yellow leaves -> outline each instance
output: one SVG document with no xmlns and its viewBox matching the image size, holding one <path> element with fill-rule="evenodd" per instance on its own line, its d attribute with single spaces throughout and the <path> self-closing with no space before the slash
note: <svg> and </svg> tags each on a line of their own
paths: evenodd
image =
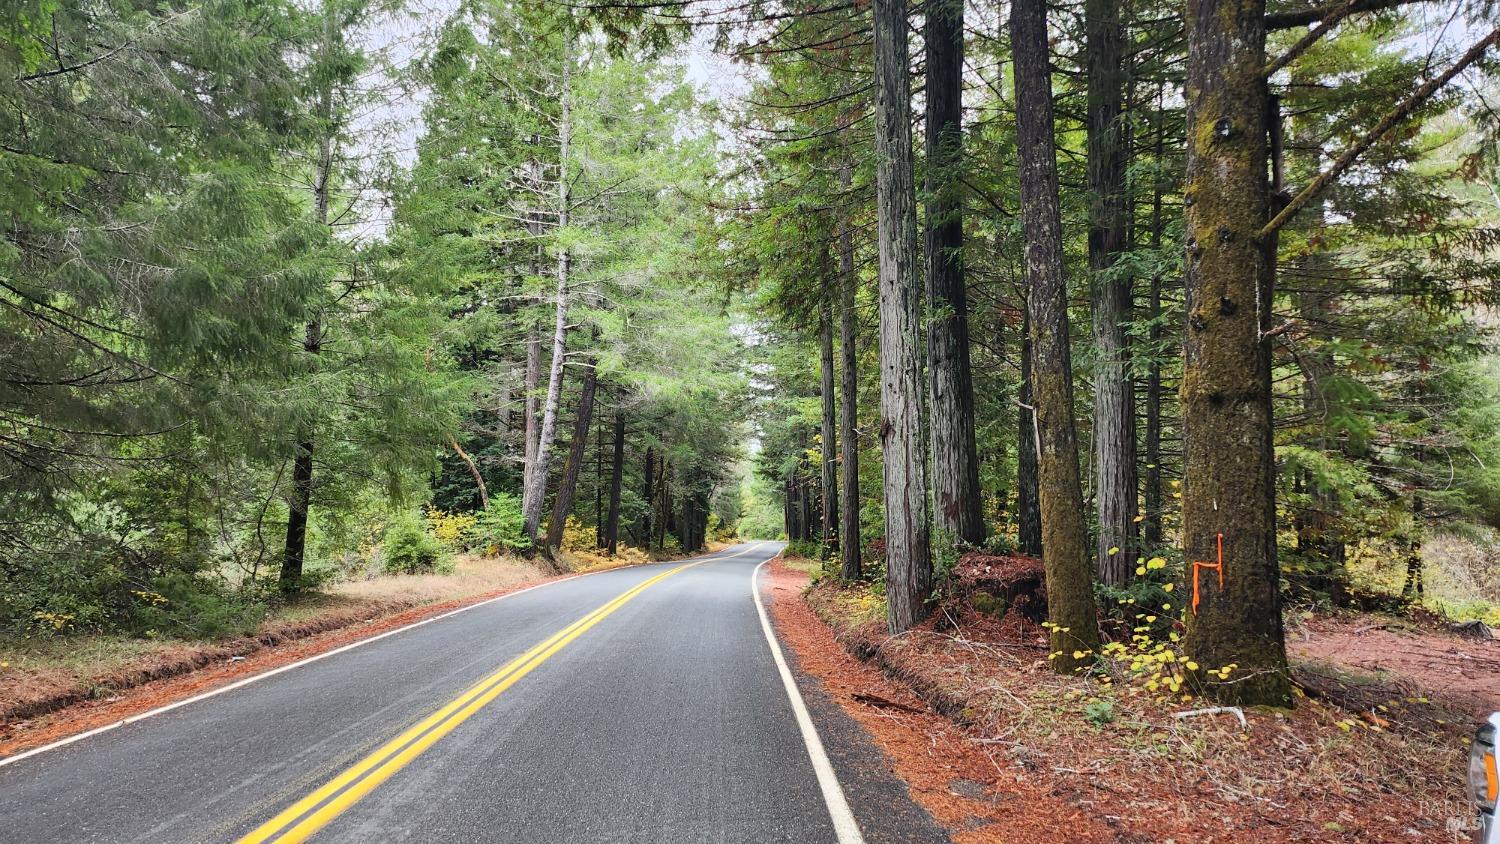
<svg viewBox="0 0 1500 844">
<path fill-rule="evenodd" d="M 1136 575 L 1141 576 L 1145 575 L 1147 573 L 1147 569 L 1143 566 L 1138 566 L 1136 569 Z"/>
<path fill-rule="evenodd" d="M 1174 583 L 1168 583 L 1163 585 L 1163 591 L 1170 593 L 1174 590 Z"/>
<path fill-rule="evenodd" d="M 1107 555 L 1112 556 L 1118 554 L 1119 550 L 1120 550 L 1118 546 L 1112 546 L 1107 549 Z"/>
<path fill-rule="evenodd" d="M 1140 523 L 1144 521 L 1145 515 L 1138 515 L 1133 518 L 1133 523 Z"/>
<path fill-rule="evenodd" d="M 434 536 L 446 546 L 457 547 L 475 526 L 477 521 L 477 514 L 449 513 L 434 508 L 427 511 L 426 520 Z"/>
<path fill-rule="evenodd" d="M 1199 664 L 1194 661 L 1190 659 L 1185 661 L 1184 666 L 1190 671 L 1197 671 L 1199 668 Z"/>
<path fill-rule="evenodd" d="M 1165 568 L 1167 564 L 1166 560 L 1161 557 L 1153 557 L 1145 563 L 1145 568 L 1152 570 L 1157 570 Z"/>
<path fill-rule="evenodd" d="M 1084 658 L 1085 652 L 1081 650 L 1074 650 L 1072 653 L 1072 658 L 1075 660 L 1080 660 Z"/>
</svg>

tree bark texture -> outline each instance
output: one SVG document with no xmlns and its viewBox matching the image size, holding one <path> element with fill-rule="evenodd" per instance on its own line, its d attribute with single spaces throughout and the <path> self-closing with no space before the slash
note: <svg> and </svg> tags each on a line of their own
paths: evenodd
<svg viewBox="0 0 1500 844">
<path fill-rule="evenodd" d="M 928 333 L 929 407 L 934 523 L 953 540 L 972 545 L 982 544 L 985 535 L 974 424 L 974 398 L 970 363 L 966 291 L 962 255 L 962 84 L 964 8 L 962 0 L 928 0 L 926 7 L 925 52 L 926 63 L 926 280 L 929 309 Z"/>
<path fill-rule="evenodd" d="M 555 432 L 566 357 L 567 317 L 569 309 L 569 279 L 570 257 L 567 247 L 558 247 L 554 308 L 555 318 L 548 386 L 534 462 L 529 468 L 528 480 L 523 489 L 523 528 L 527 537 L 536 543 L 545 496 L 549 455 Z M 570 56 L 566 47 L 563 54 L 556 219 L 558 230 L 566 229 L 569 223 L 570 187 L 569 162 L 572 125 L 571 118 Z"/>
<path fill-rule="evenodd" d="M 1160 273 L 1154 273 L 1149 284 L 1148 305 L 1150 321 L 1149 337 L 1151 351 L 1146 384 L 1145 434 L 1144 455 L 1145 460 L 1143 541 L 1145 549 L 1153 551 L 1159 548 L 1163 540 L 1163 496 L 1161 458 L 1162 420 L 1161 414 L 1163 393 L 1161 355 L 1162 278 Z M 1151 219 L 1151 244 L 1153 251 L 1160 251 L 1163 231 L 1163 200 L 1161 183 L 1158 178 L 1153 188 Z M 1165 146 L 1165 129 L 1158 124 L 1155 143 L 1157 160 L 1161 160 Z"/>
<path fill-rule="evenodd" d="M 855 303 L 858 280 L 855 274 L 853 238 L 847 215 L 842 219 L 839 236 L 840 344 L 841 370 L 840 439 L 843 485 L 841 527 L 841 575 L 846 580 L 858 579 L 862 574 L 859 478 L 859 447 L 857 426 L 858 400 L 857 352 L 855 334 Z M 850 168 L 846 165 L 841 172 L 841 179 L 846 188 L 851 180 Z"/>
<path fill-rule="evenodd" d="M 541 339 L 538 326 L 534 324 L 530 327 L 527 339 L 527 356 L 525 376 L 524 425 L 523 500 L 529 495 L 525 488 L 531 483 L 532 469 L 536 461 L 537 445 L 539 434 L 539 420 L 540 396 L 538 392 L 541 374 Z"/>
<path fill-rule="evenodd" d="M 1131 375 L 1127 325 L 1132 315 L 1132 280 L 1116 266 L 1118 257 L 1125 251 L 1127 233 L 1126 144 L 1122 115 L 1123 86 L 1122 47 L 1124 32 L 1118 0 L 1086 0 L 1084 8 L 1087 62 L 1087 178 L 1090 203 L 1088 245 L 1093 336 L 1097 358 L 1094 376 L 1094 465 L 1096 469 L 1097 571 L 1100 581 L 1123 588 L 1133 579 L 1136 565 L 1136 517 L 1138 509 L 1134 383 Z"/>
<path fill-rule="evenodd" d="M 626 418 L 623 411 L 617 410 L 614 417 L 613 430 L 612 460 L 607 527 L 605 531 L 605 546 L 609 555 L 614 556 L 618 550 L 621 502 L 623 479 L 623 468 Z"/>
<path fill-rule="evenodd" d="M 1268 143 L 1264 0 L 1188 0 L 1187 177 L 1185 191 L 1187 242 L 1185 365 L 1180 391 L 1184 432 L 1182 533 L 1189 573 L 1197 560 L 1223 567 L 1198 572 L 1199 608 L 1186 614 L 1185 650 L 1201 668 L 1196 678 L 1213 698 L 1234 704 L 1292 705 L 1282 622 L 1275 529 L 1270 342 L 1267 335 L 1274 278 L 1274 250 L 1256 239 L 1271 213 L 1267 176 Z M 1205 671 L 1236 665 L 1227 682 L 1208 677 Z"/>
<path fill-rule="evenodd" d="M 1094 661 L 1100 643 L 1092 580 L 1093 571 L 1084 512 L 1074 417 L 1066 286 L 1064 272 L 1045 0 L 1012 0 L 1011 38 L 1015 72 L 1018 154 L 1032 348 L 1032 390 L 1041 440 L 1038 469 L 1042 540 L 1054 669 L 1068 674 Z"/>
<path fill-rule="evenodd" d="M 884 462 L 888 620 L 892 633 L 908 631 L 924 617 L 932 581 L 927 466 L 922 443 L 921 290 L 916 274 L 916 229 L 910 110 L 909 35 L 905 0 L 875 0 L 873 6 L 876 102 L 875 110 L 881 393 L 881 439 Z"/>
<path fill-rule="evenodd" d="M 821 421 L 822 555 L 825 560 L 839 550 L 839 500 L 837 480 L 837 428 L 833 334 L 832 284 L 825 284 L 820 314 Z"/>
<path fill-rule="evenodd" d="M 1043 554 L 1038 479 L 1038 432 L 1032 388 L 1033 364 L 1029 308 L 1023 301 L 1023 313 L 1020 358 L 1020 374 L 1017 449 L 1018 458 L 1017 491 L 1018 551 L 1038 558 Z"/>
<path fill-rule="evenodd" d="M 576 488 L 582 465 L 596 396 L 597 376 L 595 362 L 590 360 L 586 366 L 569 454 L 555 498 L 546 540 L 547 548 L 557 548 L 561 546 L 566 519 L 571 512 Z"/>
</svg>

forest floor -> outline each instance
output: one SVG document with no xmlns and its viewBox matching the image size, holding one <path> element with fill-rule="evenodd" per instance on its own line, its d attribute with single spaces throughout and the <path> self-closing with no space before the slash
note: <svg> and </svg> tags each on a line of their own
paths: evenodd
<svg viewBox="0 0 1500 844">
<path fill-rule="evenodd" d="M 808 588 L 816 562 L 776 560 L 769 582 L 779 631 L 806 670 L 822 680 L 831 696 L 874 735 L 919 803 L 962 842 L 1209 842 L 1213 841 L 1316 842 L 1468 842 L 1474 819 L 1464 779 L 1474 714 L 1499 692 L 1500 675 L 1478 664 L 1495 658 L 1494 645 L 1391 619 L 1305 617 L 1291 627 L 1300 697 L 1294 711 L 1246 710 L 1244 727 L 1233 713 L 1175 716 L 1207 706 L 1203 702 L 1161 699 L 1132 684 L 1057 676 L 1048 667 L 1045 632 L 1013 611 L 1001 619 L 949 602 L 922 627 L 896 638 L 885 632 L 883 600 L 869 589 L 842 587 L 828 579 Z"/>
<path fill-rule="evenodd" d="M 296 602 L 276 608 L 250 634 L 217 640 L 90 635 L 0 639 L 0 756 L 11 754 L 218 688 L 229 683 L 446 612 L 559 577 L 680 556 L 652 555 L 628 547 L 617 557 L 563 551 L 559 559 L 567 573 L 549 577 L 532 561 L 506 557 L 459 556 L 451 573 L 383 576 L 331 584 Z M 723 546 L 710 542 L 711 551 Z"/>
</svg>

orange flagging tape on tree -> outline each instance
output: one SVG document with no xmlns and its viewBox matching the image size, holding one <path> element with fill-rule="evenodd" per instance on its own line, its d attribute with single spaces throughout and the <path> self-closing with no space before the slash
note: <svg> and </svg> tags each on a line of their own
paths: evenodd
<svg viewBox="0 0 1500 844">
<path fill-rule="evenodd" d="M 1217 537 L 1217 563 L 1211 563 L 1200 561 L 1193 561 L 1192 566 L 1193 593 L 1191 607 L 1193 612 L 1196 616 L 1200 602 L 1199 573 L 1199 568 L 1213 569 L 1218 572 L 1219 587 L 1222 591 L 1224 583 L 1223 534 L 1219 533 Z"/>
</svg>

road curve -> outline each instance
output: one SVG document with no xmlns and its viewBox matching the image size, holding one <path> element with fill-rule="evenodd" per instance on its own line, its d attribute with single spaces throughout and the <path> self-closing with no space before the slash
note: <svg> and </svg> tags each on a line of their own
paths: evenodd
<svg viewBox="0 0 1500 844">
<path fill-rule="evenodd" d="M 559 581 L 492 601 L 174 709 L 0 766 L 0 839 L 21 842 L 80 841 L 317 841 L 739 842 L 943 841 L 945 836 L 909 798 L 864 734 L 788 658 L 798 687 L 795 703 L 783 681 L 751 594 L 752 574 L 780 545 L 746 544 L 691 560 L 620 569 Z M 795 708 L 805 697 L 812 720 L 800 727 Z M 822 743 L 833 765 L 814 766 Z"/>
</svg>

